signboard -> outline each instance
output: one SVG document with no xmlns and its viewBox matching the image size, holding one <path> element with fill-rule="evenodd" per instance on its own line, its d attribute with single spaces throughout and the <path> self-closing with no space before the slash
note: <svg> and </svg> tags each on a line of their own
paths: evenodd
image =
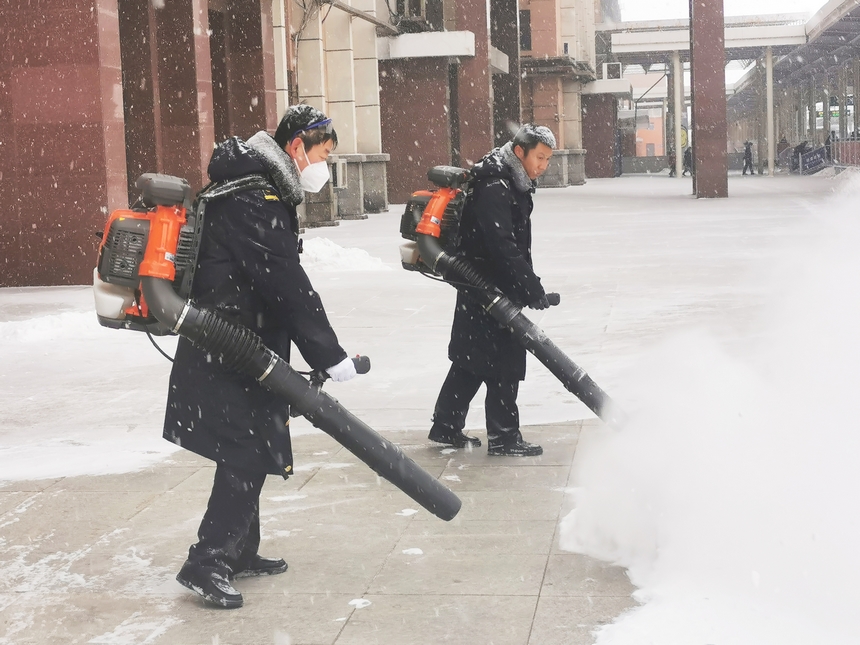
<svg viewBox="0 0 860 645">
<path fill-rule="evenodd" d="M 810 152 L 800 155 L 800 168 L 801 174 L 812 174 L 822 169 L 827 165 L 826 150 L 823 146 Z"/>
</svg>

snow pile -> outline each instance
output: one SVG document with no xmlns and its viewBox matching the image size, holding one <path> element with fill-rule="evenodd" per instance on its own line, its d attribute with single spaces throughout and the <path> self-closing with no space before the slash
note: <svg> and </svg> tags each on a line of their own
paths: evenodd
<svg viewBox="0 0 860 645">
<path fill-rule="evenodd" d="M 367 251 L 357 248 L 344 248 L 326 238 L 305 238 L 303 242 L 303 252 L 301 256 L 301 262 L 304 268 L 319 271 L 388 271 L 392 269 L 385 265 L 381 260 L 370 255 Z"/>
<path fill-rule="evenodd" d="M 0 341 L 7 342 L 41 342 L 60 339 L 71 336 L 79 338 L 97 338 L 103 334 L 103 328 L 99 325 L 95 312 L 68 312 L 46 315 L 24 320 L 0 322 Z"/>
<path fill-rule="evenodd" d="M 829 204 L 819 204 L 818 239 L 807 239 L 807 248 L 794 250 L 775 290 L 775 301 L 755 347 L 734 356 L 703 330 L 679 335 L 651 351 L 631 375 L 627 392 L 618 392 L 633 412 L 631 421 L 622 431 L 602 430 L 584 434 L 577 457 L 576 507 L 563 522 L 561 544 L 567 550 L 589 554 L 627 567 L 642 605 L 598 631 L 597 645 L 689 645 L 795 645 L 856 643 L 860 628 L 860 548 L 860 520 L 856 509 L 860 484 L 860 339 L 860 292 L 853 283 L 860 271 L 860 226 L 855 217 L 860 178 Z"/>
</svg>

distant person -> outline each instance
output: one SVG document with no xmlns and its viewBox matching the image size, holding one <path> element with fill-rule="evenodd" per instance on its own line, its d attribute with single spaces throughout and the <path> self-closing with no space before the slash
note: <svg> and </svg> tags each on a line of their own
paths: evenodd
<svg viewBox="0 0 860 645">
<path fill-rule="evenodd" d="M 835 136 L 835 132 L 830 132 L 824 142 L 825 153 L 826 159 L 828 163 L 832 163 L 832 146 Z"/>
<path fill-rule="evenodd" d="M 753 145 L 751 141 L 746 141 L 744 144 L 744 164 L 743 168 L 742 175 L 746 175 L 748 170 L 750 171 L 750 175 L 755 175 L 753 163 L 753 156 L 752 147 Z"/>
<path fill-rule="evenodd" d="M 686 176 L 688 172 L 692 177 L 693 171 L 693 165 L 692 148 L 687 146 L 683 154 L 683 169 L 682 176 Z"/>
<path fill-rule="evenodd" d="M 808 141 L 803 141 L 794 147 L 791 159 L 791 172 L 800 172 L 802 163 L 802 155 L 808 151 Z"/>
</svg>

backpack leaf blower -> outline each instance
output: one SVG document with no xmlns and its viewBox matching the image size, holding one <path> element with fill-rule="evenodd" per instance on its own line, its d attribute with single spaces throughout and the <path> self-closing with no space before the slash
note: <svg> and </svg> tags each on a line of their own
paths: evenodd
<svg viewBox="0 0 860 645">
<path fill-rule="evenodd" d="M 428 171 L 428 179 L 438 188 L 433 191 L 416 191 L 411 197 L 402 216 L 400 228 L 402 237 L 411 241 L 401 245 L 402 266 L 406 269 L 420 272 L 426 275 L 435 274 L 481 304 L 494 319 L 512 331 L 515 339 L 549 369 L 565 387 L 606 423 L 620 428 L 624 421 L 623 413 L 583 369 L 577 365 L 547 337 L 546 333 L 533 323 L 496 287 L 484 278 L 462 257 L 456 256 L 461 215 L 469 194 L 471 175 L 467 169 L 448 166 L 437 166 Z M 551 304 L 559 304 L 558 294 L 547 294 Z"/>
<path fill-rule="evenodd" d="M 445 521 L 453 519 L 461 507 L 462 500 L 390 442 L 348 411 L 332 397 L 304 378 L 286 362 L 269 349 L 254 332 L 209 310 L 198 308 L 188 299 L 207 202 L 230 193 L 257 187 L 264 178 L 251 176 L 203 190 L 193 201 L 191 188 L 184 179 L 149 173 L 137 179 L 136 187 L 142 191 L 142 197 L 133 209 L 114 211 L 109 217 L 101 241 L 94 285 L 98 320 L 107 327 L 136 330 L 159 334 L 181 334 L 202 350 L 223 355 L 225 367 L 253 377 L 269 390 L 280 396 L 296 411 L 340 443 L 377 473 L 403 491 L 424 508 Z"/>
</svg>

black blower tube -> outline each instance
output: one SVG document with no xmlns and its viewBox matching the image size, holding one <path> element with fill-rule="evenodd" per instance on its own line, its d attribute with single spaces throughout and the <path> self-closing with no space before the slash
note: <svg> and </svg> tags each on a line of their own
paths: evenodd
<svg viewBox="0 0 860 645">
<path fill-rule="evenodd" d="M 169 281 L 145 276 L 141 281 L 142 291 L 151 311 L 160 322 L 193 342 L 198 348 L 223 355 L 225 367 L 253 377 L 272 392 L 282 396 L 291 406 L 318 428 L 330 435 L 378 474 L 400 489 L 420 505 L 441 519 L 449 521 L 460 511 L 461 501 L 455 494 L 403 453 L 401 449 L 380 435 L 338 403 L 333 397 L 313 386 L 286 362 L 269 349 L 255 333 L 240 325 L 228 321 L 211 311 L 198 309 L 178 296 Z"/>
<path fill-rule="evenodd" d="M 623 413 L 583 369 L 577 365 L 546 336 L 545 332 L 527 318 L 519 308 L 487 281 L 467 262 L 444 252 L 435 236 L 417 233 L 417 243 L 422 261 L 447 281 L 455 283 L 464 283 L 476 288 L 457 287 L 482 305 L 493 318 L 512 331 L 517 341 L 530 352 L 560 380 L 567 390 L 576 396 L 603 421 L 616 427 L 621 427 L 625 421 Z"/>
</svg>

